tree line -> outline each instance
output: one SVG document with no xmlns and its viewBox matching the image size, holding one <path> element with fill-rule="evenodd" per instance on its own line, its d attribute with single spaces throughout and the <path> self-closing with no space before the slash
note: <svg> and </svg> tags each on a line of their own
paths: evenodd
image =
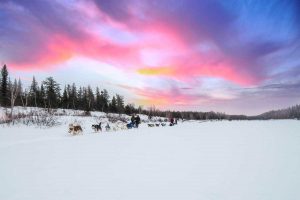
<svg viewBox="0 0 300 200">
<path fill-rule="evenodd" d="M 63 87 L 51 77 L 47 78 L 39 84 L 36 80 L 34 76 L 33 77 L 30 87 L 24 88 L 20 79 L 15 79 L 12 81 L 9 76 L 8 70 L 6 65 L 4 65 L 1 70 L 0 81 L 0 106 L 5 107 L 10 107 L 12 116 L 14 106 L 33 107 L 41 107 L 49 110 L 59 108 L 66 109 L 83 110 L 88 113 L 91 111 L 99 111 L 109 113 L 115 113 L 131 115 L 131 114 L 136 113 L 148 115 L 150 119 L 154 116 L 172 118 L 170 117 L 191 120 L 225 120 L 242 120 L 265 119 L 285 119 L 296 118 L 300 119 L 300 104 L 286 109 L 272 111 L 255 116 L 237 115 L 228 115 L 224 113 L 216 112 L 172 111 L 162 111 L 155 108 L 155 106 L 145 109 L 141 106 L 136 108 L 134 104 L 124 104 L 124 97 L 118 94 L 111 96 L 107 90 L 96 87 L 95 92 L 90 86 L 84 87 L 78 87 L 75 83 L 66 85 Z"/>
<path fill-rule="evenodd" d="M 285 109 L 275 110 L 270 111 L 262 114 L 258 116 L 257 117 L 261 119 L 300 119 L 300 105 L 294 105 L 296 106 L 289 107 Z"/>
<path fill-rule="evenodd" d="M 124 101 L 124 97 L 118 94 L 110 96 L 106 89 L 100 90 L 98 86 L 94 92 L 90 86 L 84 87 L 77 87 L 75 83 L 65 85 L 62 89 L 60 84 L 56 82 L 52 76 L 47 78 L 39 84 L 33 76 L 33 78 L 30 87 L 24 88 L 20 79 L 15 79 L 12 81 L 9 76 L 8 70 L 6 65 L 4 65 L 1 70 L 0 85 L 0 105 L 3 107 L 9 107 L 13 109 L 14 106 L 33 107 L 39 107 L 49 109 L 54 109 L 58 108 L 67 109 L 83 110 L 88 112 L 91 111 L 96 111 L 125 114 L 129 114 L 141 112 L 142 108 L 141 107 L 135 108 L 134 104 L 129 104 L 125 105 Z"/>
</svg>

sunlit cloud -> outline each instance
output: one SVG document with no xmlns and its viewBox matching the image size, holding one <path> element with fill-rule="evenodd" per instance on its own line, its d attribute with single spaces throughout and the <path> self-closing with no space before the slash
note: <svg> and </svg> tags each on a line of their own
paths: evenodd
<svg viewBox="0 0 300 200">
<path fill-rule="evenodd" d="M 154 104 L 164 108 L 168 108 L 192 105 L 201 105 L 197 109 L 207 106 L 218 109 L 240 100 L 246 105 L 247 101 L 265 105 L 263 85 L 278 84 L 296 85 L 299 80 L 300 50 L 299 2 L 295 0 L 264 2 L 257 0 L 245 3 L 244 1 L 235 2 L 218 0 L 158 1 L 123 0 L 53 1 L 48 0 L 42 1 L 35 0 L 29 1 L 5 0 L 0 2 L 0 61 L 7 64 L 14 74 L 45 74 L 68 70 L 77 78 L 87 67 L 96 81 L 96 75 L 105 80 L 107 86 L 115 92 L 122 92 L 137 104 L 149 105 Z M 258 88 L 260 98 L 249 95 L 249 90 L 244 88 Z M 273 101 L 287 104 L 294 103 L 296 98 L 289 98 L 287 93 L 283 93 L 287 96 L 284 101 Z M 282 98 L 282 91 L 277 90 L 272 93 L 272 98 Z"/>
</svg>

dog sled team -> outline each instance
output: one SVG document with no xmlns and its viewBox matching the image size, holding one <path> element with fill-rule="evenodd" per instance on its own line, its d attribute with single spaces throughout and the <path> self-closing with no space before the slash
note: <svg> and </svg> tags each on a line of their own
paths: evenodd
<svg viewBox="0 0 300 200">
<path fill-rule="evenodd" d="M 167 124 L 162 122 L 163 123 L 148 123 L 148 127 L 156 127 L 163 126 L 167 126 Z M 177 124 L 177 122 L 178 122 L 176 118 L 169 118 L 169 123 L 170 121 L 169 126 L 173 126 Z"/>
<path fill-rule="evenodd" d="M 95 131 L 93 132 L 101 132 L 104 130 L 103 129 L 107 132 L 112 131 L 125 130 L 127 129 L 138 128 L 140 123 L 141 123 L 141 119 L 140 119 L 139 115 L 135 115 L 133 114 L 130 120 L 130 122 L 131 123 L 125 124 L 121 122 L 117 123 L 116 124 L 114 127 L 110 127 L 109 123 L 107 123 L 103 128 L 102 126 L 102 122 L 101 122 L 98 124 L 94 124 L 90 127 Z M 74 124 L 69 124 L 69 133 L 72 135 L 77 135 L 82 134 L 83 130 L 81 126 L 77 123 L 72 123 Z M 160 123 L 148 123 L 148 127 L 152 127 L 167 126 L 167 123 L 162 122 Z M 177 124 L 177 119 L 175 118 L 170 118 L 169 121 L 169 126 L 173 126 Z"/>
</svg>

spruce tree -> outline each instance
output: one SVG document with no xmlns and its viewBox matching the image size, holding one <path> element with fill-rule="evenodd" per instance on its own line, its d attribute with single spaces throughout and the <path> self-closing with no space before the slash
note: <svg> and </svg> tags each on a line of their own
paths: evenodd
<svg viewBox="0 0 300 200">
<path fill-rule="evenodd" d="M 47 105 L 48 109 L 54 108 L 58 108 L 60 101 L 60 89 L 59 85 L 52 77 L 48 77 L 43 83 L 44 84 L 47 101 Z"/>
<path fill-rule="evenodd" d="M 102 106 L 101 103 L 101 96 L 99 88 L 97 86 L 96 91 L 95 106 L 95 108 L 97 111 L 101 111 Z"/>
<path fill-rule="evenodd" d="M 64 89 L 62 98 L 61 103 L 61 107 L 67 109 L 69 108 L 69 98 L 66 86 Z"/>
<path fill-rule="evenodd" d="M 105 88 L 102 92 L 101 90 L 101 104 L 102 108 L 101 111 L 104 112 L 108 112 L 109 110 L 109 95 L 107 90 Z"/>
<path fill-rule="evenodd" d="M 135 113 L 135 108 L 133 104 L 127 104 L 124 109 L 124 113 L 128 115 L 130 115 L 134 113 Z"/>
<path fill-rule="evenodd" d="M 83 90 L 82 87 L 79 87 L 78 93 L 77 98 L 78 96 L 78 104 L 77 109 L 83 110 L 84 108 L 83 94 Z"/>
<path fill-rule="evenodd" d="M 69 100 L 71 104 L 73 109 L 78 109 L 78 102 L 79 104 L 78 100 L 78 96 L 76 86 L 74 82 L 72 85 L 72 86 L 71 90 L 68 85 L 69 96 Z"/>
<path fill-rule="evenodd" d="M 113 113 L 117 113 L 118 112 L 117 107 L 117 102 L 115 96 L 113 96 L 113 97 L 110 104 L 109 105 L 109 111 Z"/>
<path fill-rule="evenodd" d="M 119 114 L 124 112 L 124 98 L 121 96 L 117 94 L 116 95 L 116 101 L 117 107 L 117 111 Z"/>
<path fill-rule="evenodd" d="M 6 107 L 9 105 L 8 100 L 9 93 L 8 88 L 8 72 L 7 67 L 5 64 L 1 70 L 1 89 L 0 94 L 1 106 Z"/>
<path fill-rule="evenodd" d="M 88 90 L 87 88 L 83 87 L 83 95 L 82 100 L 83 104 L 82 102 L 83 109 L 87 112 L 91 111 L 89 103 Z"/>
<path fill-rule="evenodd" d="M 38 106 L 38 98 L 39 94 L 37 93 L 39 93 L 38 84 L 34 76 L 33 75 L 33 79 L 30 87 L 28 101 L 29 106 L 39 107 Z"/>
</svg>

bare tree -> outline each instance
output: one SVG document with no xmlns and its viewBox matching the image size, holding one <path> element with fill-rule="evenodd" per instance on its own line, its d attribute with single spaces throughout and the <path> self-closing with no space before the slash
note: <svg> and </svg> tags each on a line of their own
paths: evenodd
<svg viewBox="0 0 300 200">
<path fill-rule="evenodd" d="M 12 119 L 13 115 L 13 110 L 15 103 L 15 101 L 18 96 L 20 92 L 20 86 L 19 88 L 17 82 L 15 79 L 14 84 L 10 84 L 10 93 L 9 97 L 11 106 L 11 111 L 10 116 Z"/>
<path fill-rule="evenodd" d="M 27 107 L 28 103 L 28 96 L 29 96 L 27 91 L 25 88 L 24 94 L 24 98 L 23 95 L 19 95 L 21 96 L 21 100 L 23 107 Z"/>
</svg>

